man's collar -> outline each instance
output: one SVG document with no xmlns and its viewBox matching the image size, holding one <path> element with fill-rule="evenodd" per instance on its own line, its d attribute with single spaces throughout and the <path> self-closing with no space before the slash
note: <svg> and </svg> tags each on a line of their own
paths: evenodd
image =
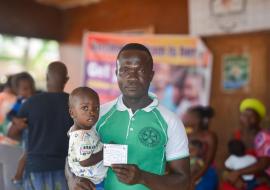
<svg viewBox="0 0 270 190">
<path fill-rule="evenodd" d="M 159 103 L 158 100 L 157 96 L 154 94 L 149 92 L 149 96 L 153 101 L 146 107 L 140 110 L 146 111 L 144 112 L 149 112 L 151 111 L 158 106 Z M 121 111 L 125 111 L 129 109 L 123 102 L 123 97 L 122 95 L 118 97 L 116 105 L 117 110 Z"/>
</svg>

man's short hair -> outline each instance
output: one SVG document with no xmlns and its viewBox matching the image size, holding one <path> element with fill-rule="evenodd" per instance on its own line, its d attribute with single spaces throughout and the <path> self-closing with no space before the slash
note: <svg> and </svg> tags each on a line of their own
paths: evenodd
<svg viewBox="0 0 270 190">
<path fill-rule="evenodd" d="M 151 68 L 153 68 L 153 59 L 151 54 L 148 48 L 145 46 L 141 44 L 137 43 L 129 43 L 125 45 L 120 49 L 120 50 L 117 56 L 117 60 L 118 59 L 120 55 L 123 51 L 132 50 L 136 50 L 143 51 L 147 53 L 149 55 L 150 59 Z"/>
</svg>

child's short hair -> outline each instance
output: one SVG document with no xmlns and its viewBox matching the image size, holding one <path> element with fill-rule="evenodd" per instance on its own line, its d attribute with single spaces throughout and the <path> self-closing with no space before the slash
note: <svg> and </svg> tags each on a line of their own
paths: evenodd
<svg viewBox="0 0 270 190">
<path fill-rule="evenodd" d="M 71 92 L 71 93 L 69 97 L 69 106 L 72 106 L 74 98 L 77 97 L 84 95 L 91 95 L 93 97 L 97 98 L 97 99 L 99 103 L 99 97 L 97 93 L 97 92 L 92 89 L 88 87 L 79 87 L 75 89 Z"/>
<path fill-rule="evenodd" d="M 15 75 L 12 78 L 13 81 L 12 82 L 15 89 L 15 91 L 17 91 L 19 86 L 20 82 L 24 80 L 29 82 L 31 86 L 33 93 L 35 90 L 35 82 L 32 76 L 27 72 L 22 72 L 20 73 L 19 73 Z"/>
<path fill-rule="evenodd" d="M 245 154 L 246 149 L 244 143 L 240 140 L 232 139 L 234 140 L 230 140 L 228 144 L 229 153 L 232 155 L 238 156 L 242 156 L 245 155 Z"/>
</svg>

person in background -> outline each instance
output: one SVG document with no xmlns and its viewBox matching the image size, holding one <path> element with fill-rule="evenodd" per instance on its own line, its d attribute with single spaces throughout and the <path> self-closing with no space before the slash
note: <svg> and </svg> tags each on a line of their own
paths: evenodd
<svg viewBox="0 0 270 190">
<path fill-rule="evenodd" d="M 264 105 L 260 100 L 253 98 L 247 98 L 242 101 L 239 109 L 241 113 L 240 118 L 241 127 L 239 131 L 236 132 L 235 137 L 237 139 L 241 139 L 244 143 L 247 148 L 247 152 L 256 156 L 257 158 L 257 162 L 247 167 L 240 169 L 232 171 L 227 175 L 227 179 L 230 183 L 234 184 L 244 175 L 252 175 L 258 174 L 258 180 L 260 181 L 259 178 L 263 181 L 259 182 L 258 186 L 255 190 L 269 190 L 270 188 L 269 184 L 270 172 L 270 133 L 269 129 L 261 129 L 260 125 L 261 121 L 266 115 L 266 109 Z"/>
<path fill-rule="evenodd" d="M 0 93 L 0 133 L 4 134 L 5 136 L 7 133 L 7 127 L 9 122 L 8 121 L 6 118 L 7 114 L 9 113 L 12 107 L 16 100 L 16 96 L 14 91 L 12 87 L 12 78 L 15 76 L 11 75 L 7 77 L 7 81 L 4 85 L 3 91 L 1 92 Z"/>
<path fill-rule="evenodd" d="M 121 94 L 118 98 L 100 107 L 100 118 L 96 126 L 96 130 L 100 136 L 102 143 L 128 144 L 128 164 L 114 164 L 108 170 L 107 176 L 105 179 L 105 190 L 146 190 L 150 189 L 155 190 L 187 190 L 189 187 L 189 174 L 190 176 L 188 142 L 185 130 L 182 123 L 176 115 L 159 104 L 157 97 L 153 94 L 148 92 L 150 84 L 154 76 L 153 65 L 153 59 L 149 50 L 141 44 L 131 43 L 124 46 L 120 51 L 117 57 L 116 64 L 116 75 Z M 72 175 L 67 165 L 66 170 L 66 175 L 69 182 L 69 188 L 79 190 L 86 189 L 88 190 L 93 189 L 90 182 Z M 167 162 L 171 172 L 165 175 L 165 168 Z"/>
<path fill-rule="evenodd" d="M 69 96 L 64 90 L 65 85 L 68 80 L 68 74 L 66 66 L 60 62 L 53 62 L 49 64 L 47 71 L 47 92 L 41 93 L 33 96 L 26 101 L 19 110 L 18 116 L 21 118 L 26 119 L 29 132 L 28 138 L 29 140 L 27 150 L 27 155 L 23 185 L 24 189 L 31 190 L 38 190 L 42 189 L 51 190 L 64 190 L 68 189 L 64 173 L 65 161 L 68 150 L 68 140 L 67 133 L 69 129 L 73 124 L 72 119 L 69 114 L 68 101 Z M 15 127 L 14 132 L 15 130 L 14 136 L 20 134 L 21 129 Z"/>
<path fill-rule="evenodd" d="M 25 125 L 25 120 L 18 117 L 18 113 L 23 103 L 35 93 L 35 84 L 34 80 L 30 74 L 26 72 L 22 72 L 17 74 L 13 77 L 14 88 L 17 95 L 17 100 L 13 106 L 11 110 L 7 115 L 7 119 L 12 122 L 11 123 L 11 128 L 14 125 L 21 128 L 21 134 L 14 139 L 21 141 L 22 147 L 24 152 L 23 153 L 19 160 L 17 169 L 15 175 L 12 179 L 13 183 L 17 184 L 21 184 L 26 160 L 26 155 L 28 140 L 28 131 L 26 123 Z M 12 129 L 9 128 L 7 136 L 13 138 L 12 133 Z"/>
<path fill-rule="evenodd" d="M 245 146 L 242 141 L 234 139 L 228 142 L 228 148 L 230 156 L 226 159 L 225 164 L 225 166 L 228 171 L 232 171 L 244 168 L 256 163 L 256 157 L 246 154 L 246 151 Z M 245 175 L 241 176 L 241 180 L 239 177 L 239 182 L 236 182 L 237 185 L 235 189 L 239 189 L 252 190 L 257 186 L 256 184 L 256 180 L 254 175 Z"/>
<path fill-rule="evenodd" d="M 218 186 L 218 177 L 215 169 L 213 166 L 213 162 L 215 157 L 217 146 L 218 141 L 215 133 L 209 130 L 209 121 L 214 115 L 214 110 L 210 107 L 199 106 L 195 106 L 188 109 L 188 110 L 184 118 L 184 122 L 186 127 L 190 131 L 188 135 L 189 141 L 198 140 L 203 143 L 202 151 L 204 164 L 200 171 L 195 175 L 191 176 L 192 184 L 196 190 L 216 190 Z"/>
</svg>

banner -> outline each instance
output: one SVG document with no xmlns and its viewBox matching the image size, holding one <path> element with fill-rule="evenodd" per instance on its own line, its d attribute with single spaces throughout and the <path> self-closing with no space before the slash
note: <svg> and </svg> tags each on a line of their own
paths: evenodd
<svg viewBox="0 0 270 190">
<path fill-rule="evenodd" d="M 138 35 L 126 34 L 94 33 L 86 33 L 84 36 L 84 61 L 85 65 L 84 74 L 84 85 L 88 86 L 96 90 L 99 94 L 102 103 L 112 100 L 120 94 L 117 83 L 117 79 L 115 74 L 116 58 L 119 51 L 124 44 L 134 42 L 143 44 L 149 48 L 154 60 L 154 65 L 155 75 L 151 85 L 150 90 L 158 96 L 162 104 L 171 110 L 177 113 L 181 116 L 190 106 L 199 104 L 203 105 L 207 105 L 209 100 L 211 77 L 212 59 L 212 55 L 200 39 L 196 37 L 173 35 L 146 35 L 142 34 Z"/>
</svg>

